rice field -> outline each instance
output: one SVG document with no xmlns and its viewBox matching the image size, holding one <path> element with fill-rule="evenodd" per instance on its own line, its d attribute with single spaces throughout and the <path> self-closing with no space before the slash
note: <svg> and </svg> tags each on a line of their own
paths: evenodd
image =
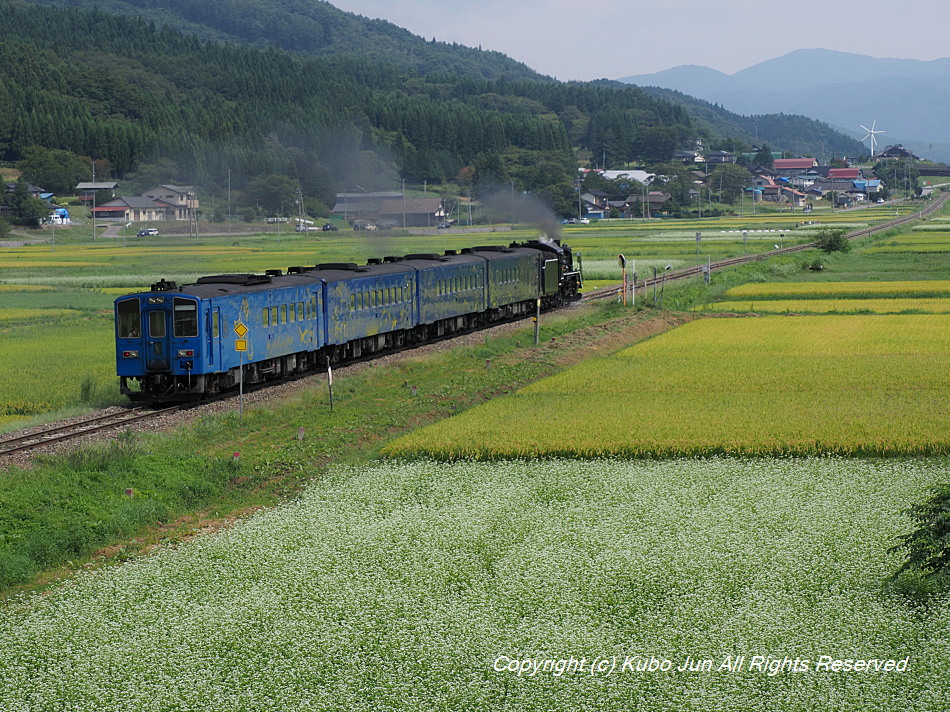
<svg viewBox="0 0 950 712">
<path fill-rule="evenodd" d="M 836 709 L 922 712 L 942 709 L 950 694 L 950 603 L 944 598 L 924 617 L 881 585 L 899 563 L 887 550 L 909 525 L 900 512 L 947 473 L 941 464 L 920 460 L 743 460 L 712 458 L 662 462 L 580 461 L 389 464 L 333 471 L 314 482 L 298 501 L 254 516 L 228 529 L 114 568 L 80 575 L 41 596 L 17 599 L 0 610 L 0 705 L 6 712 L 186 709 L 192 712 L 472 710 L 714 710 L 721 712 L 824 710 Z M 890 671 L 833 671 L 834 660 L 875 660 Z"/>
<path fill-rule="evenodd" d="M 698 311 L 709 312 L 731 313 L 812 314 L 945 314 L 950 313 L 950 299 L 895 299 L 861 299 L 763 300 L 758 302 L 751 300 L 718 302 L 701 307 Z"/>
<path fill-rule="evenodd" d="M 764 298 L 769 299 L 790 297 L 824 299 L 830 297 L 857 298 L 872 296 L 929 297 L 941 295 L 950 296 L 950 280 L 916 280 L 910 281 L 817 282 L 787 282 L 749 283 L 731 288 L 724 293 L 726 297 L 736 299 Z"/>
<path fill-rule="evenodd" d="M 76 310 L 66 309 L 41 309 L 19 308 L 0 308 L 0 324 L 7 322 L 31 321 L 37 319 L 55 319 L 59 317 L 76 315 L 82 313 Z"/>
<path fill-rule="evenodd" d="M 867 254 L 885 253 L 937 253 L 950 252 L 950 231 L 912 231 L 895 237 L 882 244 L 867 248 Z"/>
<path fill-rule="evenodd" d="M 580 457 L 668 457 L 718 454 L 753 455 L 805 455 L 822 452 L 849 455 L 902 455 L 950 452 L 950 385 L 945 376 L 950 368 L 950 320 L 942 315 L 773 317 L 736 319 L 701 319 L 607 357 L 596 358 L 526 388 L 400 438 L 383 450 L 389 456 L 492 459 L 559 456 Z"/>
<path fill-rule="evenodd" d="M 771 299 L 731 301 L 721 301 L 702 306 L 698 311 L 709 312 L 801 313 L 810 314 L 861 313 L 888 314 L 906 314 L 911 313 L 944 314 L 950 313 L 950 298 L 898 298 L 876 299 L 848 298 L 825 298 L 823 299 Z"/>
<path fill-rule="evenodd" d="M 49 320 L 56 309 L 38 309 L 38 314 L 12 328 L 7 327 L 0 337 L 0 363 L 12 365 L 0 370 L 0 417 L 9 423 L 35 415 L 80 405 L 95 406 L 116 402 L 120 399 L 114 367 L 114 348 L 111 316 L 85 317 L 74 318 L 76 314 L 67 314 L 51 328 Z M 0 310 L 0 326 L 4 325 L 3 312 L 25 310 Z"/>
</svg>

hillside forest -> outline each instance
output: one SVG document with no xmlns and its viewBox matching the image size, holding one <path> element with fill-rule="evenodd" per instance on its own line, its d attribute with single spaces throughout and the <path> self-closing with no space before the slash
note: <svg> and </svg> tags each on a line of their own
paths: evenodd
<svg viewBox="0 0 950 712">
<path fill-rule="evenodd" d="M 287 186 L 300 191 L 311 214 L 326 214 L 336 192 L 451 183 L 474 196 L 489 186 L 504 186 L 540 197 L 557 212 L 570 215 L 577 201 L 573 183 L 579 161 L 598 167 L 663 164 L 675 150 L 701 139 L 707 147 L 743 150 L 753 145 L 742 121 L 727 122 L 625 84 L 556 82 L 496 53 L 421 40 L 401 30 L 390 32 L 373 52 L 329 40 L 320 47 L 280 48 L 217 32 L 195 33 L 200 14 L 184 25 L 100 9 L 0 0 L 0 163 L 19 168 L 26 180 L 58 194 L 71 194 L 77 182 L 95 179 L 127 181 L 131 191 L 164 182 L 196 185 L 202 193 L 267 192 L 267 186 Z M 855 142 L 803 117 L 795 117 L 796 149 L 848 152 Z M 318 2 L 329 13 L 324 35 L 354 37 L 360 21 L 378 30 L 387 24 L 358 18 Z M 792 144 L 781 120 L 763 119 L 758 125 L 760 139 L 777 148 Z M 247 11 L 255 5 L 233 1 Z M 400 44 L 412 39 L 412 52 Z"/>
</svg>

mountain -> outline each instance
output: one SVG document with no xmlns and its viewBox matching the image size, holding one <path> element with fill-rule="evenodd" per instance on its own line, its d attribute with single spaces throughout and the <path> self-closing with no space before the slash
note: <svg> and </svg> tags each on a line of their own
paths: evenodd
<svg viewBox="0 0 950 712">
<path fill-rule="evenodd" d="M 720 137 L 720 141 L 731 139 L 750 145 L 767 145 L 773 148 L 780 148 L 791 155 L 814 156 L 826 160 L 834 156 L 856 156 L 866 151 L 860 141 L 825 123 L 796 114 L 755 114 L 750 116 L 742 115 L 726 110 L 722 106 L 670 89 L 650 86 L 641 88 L 651 96 L 681 105 L 686 108 L 704 135 Z"/>
<path fill-rule="evenodd" d="M 945 116 L 950 115 L 950 58 L 925 61 L 902 59 L 883 59 L 825 49 L 802 49 L 758 64 L 730 75 L 704 67 L 682 66 L 654 74 L 625 77 L 619 81 L 640 86 L 657 86 L 682 92 L 722 106 L 741 114 L 786 113 L 800 114 L 825 122 L 859 138 L 866 134 L 859 127 L 875 121 L 886 133 L 878 137 L 882 145 L 902 143 L 923 157 L 938 160 L 950 160 L 950 152 L 944 144 L 950 142 Z"/>
<path fill-rule="evenodd" d="M 345 56 L 377 61 L 397 62 L 422 74 L 450 72 L 485 78 L 542 79 L 541 75 L 519 62 L 501 53 L 423 39 L 387 21 L 362 17 L 340 10 L 324 0 L 31 0 L 34 4 L 93 9 L 140 18 L 207 40 L 244 44 L 262 48 L 272 47 L 318 56 Z"/>
<path fill-rule="evenodd" d="M 745 150 L 769 124 L 776 126 L 773 148 L 815 154 L 825 145 L 851 142 L 820 124 L 798 117 L 742 117 L 680 97 L 660 97 L 624 83 L 557 82 L 501 54 L 421 39 L 391 24 L 344 13 L 319 0 L 109 0 L 0 0 L 0 161 L 23 168 L 27 179 L 62 193 L 89 177 L 89 159 L 96 159 L 96 176 L 130 180 L 143 189 L 158 183 L 190 184 L 217 196 L 233 189 L 246 195 L 245 206 L 264 205 L 266 195 L 302 192 L 325 207 L 338 191 L 354 188 L 389 189 L 405 180 L 411 183 L 459 181 L 476 191 L 491 185 L 508 185 L 544 198 L 559 211 L 570 213 L 577 201 L 573 186 L 579 153 L 612 167 L 634 161 L 667 162 L 674 151 L 702 138 L 705 146 Z"/>
</svg>

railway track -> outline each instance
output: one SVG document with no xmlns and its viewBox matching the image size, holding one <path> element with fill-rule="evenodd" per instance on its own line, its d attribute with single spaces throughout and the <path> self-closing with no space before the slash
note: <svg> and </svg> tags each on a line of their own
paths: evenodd
<svg viewBox="0 0 950 712">
<path fill-rule="evenodd" d="M 865 237 L 916 221 L 939 210 L 950 197 L 950 192 L 940 195 L 919 211 L 848 233 L 844 236 L 849 240 Z M 709 265 L 711 271 L 794 252 L 815 248 L 814 242 L 761 253 L 742 256 L 714 262 Z M 692 266 L 678 270 L 667 272 L 661 276 L 637 280 L 637 288 L 647 288 L 660 285 L 667 281 L 672 281 L 702 275 L 703 266 Z M 619 296 L 622 286 L 610 286 L 584 294 L 584 300 L 604 299 Z"/>
<path fill-rule="evenodd" d="M 143 408 L 135 408 L 125 411 L 86 419 L 63 425 L 58 425 L 14 438 L 0 441 L 0 458 L 90 434 L 117 428 L 147 420 L 179 410 L 180 405 L 157 410 L 150 410 Z"/>
</svg>

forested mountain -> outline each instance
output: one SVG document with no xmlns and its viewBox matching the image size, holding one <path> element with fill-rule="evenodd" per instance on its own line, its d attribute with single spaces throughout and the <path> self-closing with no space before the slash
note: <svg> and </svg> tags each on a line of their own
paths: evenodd
<svg viewBox="0 0 950 712">
<path fill-rule="evenodd" d="M 510 185 L 542 197 L 567 214 L 577 202 L 572 185 L 579 151 L 610 167 L 634 161 L 661 162 L 700 135 L 712 146 L 726 137 L 730 146 L 745 139 L 704 121 L 697 124 L 686 107 L 622 84 L 562 83 L 538 75 L 503 55 L 422 40 L 392 25 L 342 13 L 326 3 L 293 0 L 227 0 L 216 2 L 169 0 L 96 2 L 94 8 L 64 7 L 61 3 L 0 0 L 0 160 L 27 168 L 27 177 L 59 193 L 90 177 L 90 159 L 96 160 L 97 178 L 136 178 L 144 189 L 157 181 L 198 185 L 204 194 L 254 190 L 280 176 L 312 200 L 311 211 L 321 212 L 339 190 L 396 188 L 402 178 L 410 183 L 458 181 L 476 191 L 488 184 Z M 311 39 L 304 52 L 261 46 L 272 32 L 288 45 L 291 26 Z M 800 122 L 800 134 L 815 134 L 815 126 Z M 140 6 L 148 17 L 129 16 Z"/>
<path fill-rule="evenodd" d="M 31 0 L 37 4 L 97 8 L 109 13 L 135 16 L 194 35 L 203 40 L 217 40 L 263 47 L 274 47 L 321 56 L 344 55 L 398 64 L 411 68 L 424 75 L 431 73 L 454 73 L 487 78 L 542 78 L 536 72 L 502 53 L 479 50 L 458 45 L 426 40 L 387 21 L 366 18 L 342 11 L 322 0 Z"/>
</svg>

